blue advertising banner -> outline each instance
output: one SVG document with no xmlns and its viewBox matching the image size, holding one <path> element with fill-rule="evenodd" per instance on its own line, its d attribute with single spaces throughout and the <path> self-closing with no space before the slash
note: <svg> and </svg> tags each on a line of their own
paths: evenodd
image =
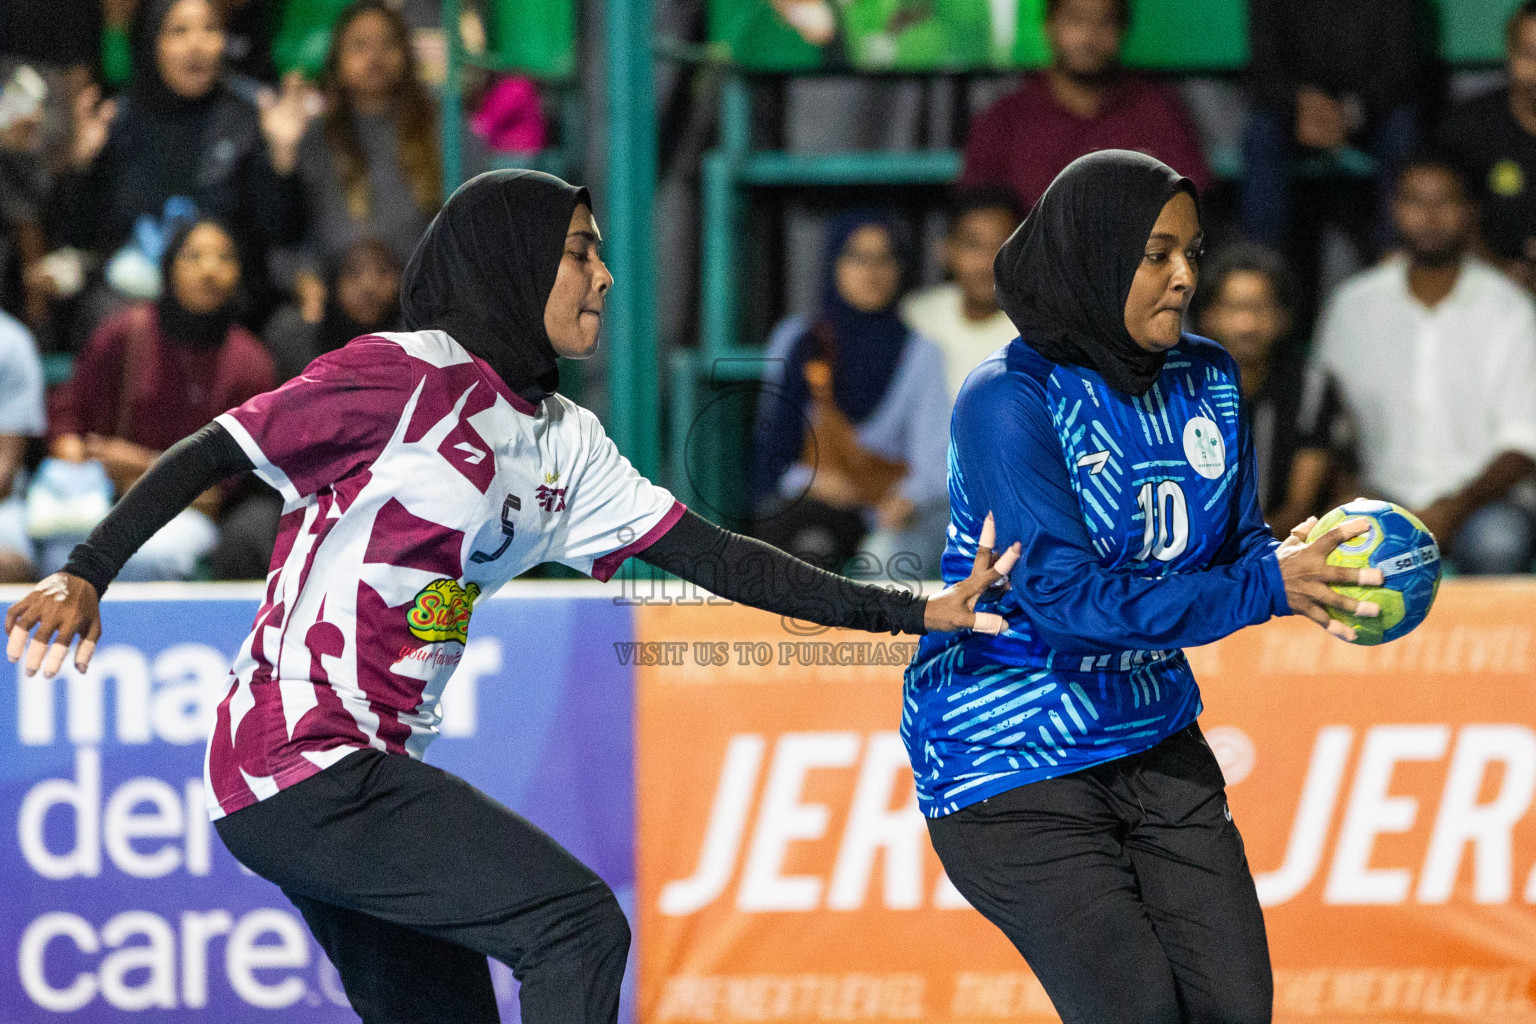
<svg viewBox="0 0 1536 1024">
<path fill-rule="evenodd" d="M 261 592 L 257 586 L 119 585 L 103 604 L 104 636 L 88 674 L 67 669 L 52 681 L 20 674 L 0 692 L 0 808 L 13 840 L 0 845 L 0 933 L 10 965 L 0 971 L 0 1018 L 9 1024 L 67 1019 L 87 1021 L 355 1021 L 337 976 L 290 903 L 276 887 L 244 870 L 223 848 L 204 811 L 202 771 L 205 736 L 215 707 L 226 691 L 229 665 L 248 631 Z M 632 613 L 599 587 L 516 585 L 477 608 L 464 659 L 443 695 L 443 736 L 428 750 L 427 761 L 457 773 L 540 826 L 603 876 L 630 911 L 634 892 L 633 676 L 614 656 L 615 644 L 633 640 Z M 503 1021 L 519 1019 L 510 969 L 492 962 Z M 6 587 L 0 605 L 8 605 L 22 591 Z M 633 1019 L 627 988 L 624 1020 Z"/>
</svg>

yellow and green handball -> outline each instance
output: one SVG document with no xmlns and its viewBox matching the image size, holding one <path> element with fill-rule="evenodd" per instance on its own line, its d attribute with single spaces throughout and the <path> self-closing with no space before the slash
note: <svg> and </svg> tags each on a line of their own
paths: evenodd
<svg viewBox="0 0 1536 1024">
<path fill-rule="evenodd" d="M 1437 543 L 1421 521 L 1405 508 L 1386 501 L 1359 499 L 1336 508 L 1321 519 L 1309 534 L 1310 543 L 1347 519 L 1364 518 L 1370 522 L 1370 529 L 1343 542 L 1327 557 L 1328 564 L 1352 568 L 1378 568 L 1385 576 L 1382 586 L 1334 586 L 1333 590 L 1357 600 L 1375 602 L 1381 607 L 1378 618 L 1360 618 L 1335 608 L 1328 608 L 1331 617 L 1355 629 L 1357 645 L 1378 645 L 1408 634 L 1424 620 L 1434 602 L 1441 576 L 1441 559 Z"/>
</svg>

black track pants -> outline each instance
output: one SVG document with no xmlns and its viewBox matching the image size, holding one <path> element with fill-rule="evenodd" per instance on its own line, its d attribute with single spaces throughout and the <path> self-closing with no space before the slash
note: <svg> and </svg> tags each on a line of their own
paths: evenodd
<svg viewBox="0 0 1536 1024">
<path fill-rule="evenodd" d="M 1263 920 L 1241 840 L 1228 811 L 1220 768 L 1194 724 L 1148 751 L 1059 778 L 1026 785 L 928 823 L 933 844 L 954 885 L 1021 951 L 1066 1024 L 1260 1024 L 1271 1021 L 1273 986 Z"/>
<path fill-rule="evenodd" d="M 352 1006 L 368 1024 L 499 1021 L 486 956 L 506 962 L 520 981 L 521 1018 L 529 1024 L 610 1024 L 616 1019 L 630 929 L 609 887 L 541 830 L 456 777 L 406 757 L 365 749 L 276 795 L 215 822 L 221 838 L 240 862 L 281 887 L 302 913 L 339 973 Z"/>
</svg>

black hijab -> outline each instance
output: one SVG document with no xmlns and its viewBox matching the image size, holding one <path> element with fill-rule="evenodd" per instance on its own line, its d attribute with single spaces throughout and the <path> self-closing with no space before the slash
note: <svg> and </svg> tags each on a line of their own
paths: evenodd
<svg viewBox="0 0 1536 1024">
<path fill-rule="evenodd" d="M 526 169 L 484 172 L 458 188 L 435 217 L 407 263 L 401 287 L 402 313 L 407 330 L 442 329 L 470 352 L 485 360 L 513 392 L 535 405 L 553 393 L 559 384 L 557 356 L 544 327 L 544 310 L 557 275 L 571 217 L 578 206 L 593 207 L 588 191 L 545 173 Z"/>
<path fill-rule="evenodd" d="M 1147 239 L 1165 203 L 1182 190 L 1199 202 L 1193 183 L 1163 163 L 1145 154 L 1126 150 L 1102 150 L 1081 157 L 1065 167 L 997 255 L 994 265 L 998 301 L 1027 344 L 1054 363 L 1080 366 L 1100 373 L 1112 389 L 1134 395 L 1144 394 L 1156 380 L 1167 355 L 1139 348 L 1124 326 L 1124 311 L 1131 284 L 1145 251 Z"/>
<path fill-rule="evenodd" d="M 212 224 L 233 240 L 227 227 L 215 219 L 204 217 L 178 223 L 166 245 L 161 261 L 162 286 L 157 308 L 161 333 L 175 344 L 191 349 L 214 349 L 223 345 L 241 310 L 241 293 L 238 281 L 228 301 L 212 311 L 197 313 L 182 306 L 176 296 L 173 278 L 174 262 L 194 229 L 205 224 Z"/>
</svg>

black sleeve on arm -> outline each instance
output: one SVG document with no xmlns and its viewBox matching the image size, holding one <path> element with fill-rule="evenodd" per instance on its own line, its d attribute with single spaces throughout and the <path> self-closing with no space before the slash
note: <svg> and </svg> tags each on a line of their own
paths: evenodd
<svg viewBox="0 0 1536 1024">
<path fill-rule="evenodd" d="M 922 634 L 927 599 L 904 591 L 862 583 L 820 569 L 766 543 L 723 529 L 688 510 L 666 534 L 634 556 L 727 599 L 784 615 L 829 626 L 879 632 Z"/>
<path fill-rule="evenodd" d="M 63 571 L 86 580 L 101 595 L 129 558 L 152 536 L 188 506 L 204 491 L 232 476 L 251 470 L 253 465 L 236 440 L 220 424 L 212 423 L 169 448 L 99 523 L 85 542 L 75 547 Z"/>
</svg>

